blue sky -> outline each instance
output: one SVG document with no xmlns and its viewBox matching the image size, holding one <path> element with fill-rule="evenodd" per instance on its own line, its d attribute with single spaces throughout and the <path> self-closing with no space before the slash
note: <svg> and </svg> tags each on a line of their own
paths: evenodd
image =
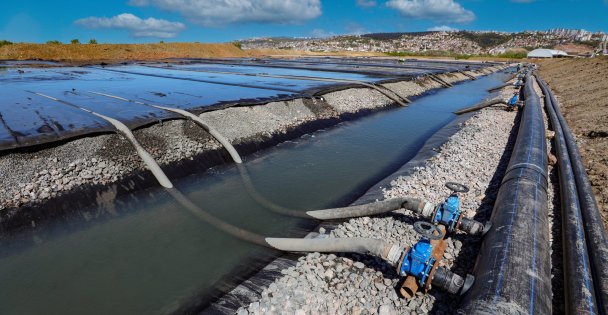
<svg viewBox="0 0 608 315">
<path fill-rule="evenodd" d="M 116 0 L 94 1 L 70 0 L 21 1 L 9 0 L 0 9 L 0 38 L 17 42 L 44 42 L 50 40 L 68 41 L 75 38 L 85 41 L 93 37 L 99 42 L 117 43 L 126 42 L 189 41 L 212 42 L 221 42 L 254 37 L 279 36 L 291 36 L 302 37 L 352 33 L 422 31 L 438 27 L 473 30 L 499 30 L 503 31 L 544 30 L 552 28 L 582 28 L 593 31 L 608 31 L 608 0 L 333 0 Z"/>
</svg>

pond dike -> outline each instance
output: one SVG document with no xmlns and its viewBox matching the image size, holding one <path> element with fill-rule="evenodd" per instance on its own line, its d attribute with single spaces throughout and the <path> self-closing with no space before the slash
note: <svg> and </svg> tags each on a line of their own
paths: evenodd
<svg viewBox="0 0 608 315">
<path fill-rule="evenodd" d="M 67 141 L 5 152 L 0 158 L 0 214 L 1 238 L 8 236 L 12 231 L 24 229 L 35 229 L 37 224 L 51 220 L 66 220 L 78 217 L 88 220 L 112 214 L 114 200 L 119 196 L 129 194 L 158 184 L 137 155 L 127 140 L 116 134 L 98 134 Z M 344 90 L 329 92 L 310 99 L 297 99 L 252 106 L 237 106 L 203 113 L 199 116 L 209 125 L 227 138 L 243 156 L 314 131 L 334 125 L 342 121 L 352 120 L 370 113 L 398 105 L 377 91 L 367 88 L 350 88 Z M 172 120 L 137 129 L 133 132 L 145 149 L 152 154 L 172 180 L 218 165 L 232 162 L 227 153 L 216 140 L 192 122 L 183 120 Z M 425 75 L 411 80 L 382 84 L 404 98 L 419 97 L 431 90 L 444 87 L 439 83 Z M 481 70 L 439 74 L 434 76 L 451 84 L 503 70 L 507 66 L 490 66 Z M 99 213 L 79 214 L 79 209 L 95 203 L 101 205 Z"/>
</svg>

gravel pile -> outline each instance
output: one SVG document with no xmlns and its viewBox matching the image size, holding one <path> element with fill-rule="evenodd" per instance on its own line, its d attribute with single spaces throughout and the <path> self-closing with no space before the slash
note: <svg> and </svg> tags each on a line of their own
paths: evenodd
<svg viewBox="0 0 608 315">
<path fill-rule="evenodd" d="M 459 298 L 434 289 L 427 295 L 418 293 L 416 297 L 408 301 L 397 296 L 396 290 L 399 278 L 394 269 L 379 258 L 363 255 L 342 255 L 312 253 L 300 258 L 296 266 L 283 271 L 284 276 L 278 279 L 263 292 L 260 300 L 240 309 L 238 314 L 422 314 L 426 313 L 443 314 L 452 314 L 459 302 Z M 470 187 L 470 192 L 462 195 L 462 208 L 466 216 L 482 220 L 488 218 L 506 166 L 514 140 L 513 132 L 517 113 L 505 111 L 503 107 L 491 107 L 483 110 L 464 123 L 461 130 L 442 146 L 438 155 L 428 160 L 425 167 L 416 168 L 411 175 L 394 180 L 384 193 L 386 198 L 408 195 L 437 203 L 444 201 L 450 192 L 443 184 L 448 181 L 460 182 Z M 362 237 L 375 238 L 406 245 L 416 242 L 420 238 L 411 226 L 417 219 L 412 212 L 403 209 L 385 216 L 351 219 L 329 232 L 321 228 L 319 232 L 324 237 Z M 448 236 L 444 264 L 458 274 L 463 275 L 471 270 L 481 242 L 480 238 L 457 233 Z M 512 87 L 503 90 L 503 97 L 512 96 Z"/>
</svg>

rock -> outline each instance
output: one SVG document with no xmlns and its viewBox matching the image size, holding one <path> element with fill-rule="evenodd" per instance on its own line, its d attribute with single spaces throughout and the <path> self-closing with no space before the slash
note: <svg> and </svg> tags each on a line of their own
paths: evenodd
<svg viewBox="0 0 608 315">
<path fill-rule="evenodd" d="M 397 314 L 395 310 L 391 305 L 385 304 L 386 305 L 381 305 L 378 309 L 377 313 L 379 314 L 377 315 L 395 315 Z"/>
<path fill-rule="evenodd" d="M 362 269 L 366 266 L 362 263 L 360 262 L 356 262 L 352 265 L 356 268 L 358 269 Z"/>
</svg>

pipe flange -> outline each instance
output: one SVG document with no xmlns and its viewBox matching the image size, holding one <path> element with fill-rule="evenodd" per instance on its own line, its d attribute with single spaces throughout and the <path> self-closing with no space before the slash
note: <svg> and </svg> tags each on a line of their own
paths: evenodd
<svg viewBox="0 0 608 315">
<path fill-rule="evenodd" d="M 431 288 L 431 284 L 435 274 L 435 273 L 438 267 L 439 268 L 440 261 L 439 259 L 435 261 L 427 279 L 425 286 L 424 285 L 423 290 L 425 293 L 428 292 Z"/>
<path fill-rule="evenodd" d="M 425 221 L 418 221 L 414 223 L 414 227 L 415 231 L 424 237 L 430 240 L 442 240 L 445 235 L 445 234 L 440 228 L 435 225 Z"/>
<path fill-rule="evenodd" d="M 400 269 L 403 263 L 403 261 L 405 257 L 409 251 L 411 247 L 409 246 L 407 246 L 403 251 L 400 258 L 399 259 L 398 263 L 396 268 L 397 274 L 400 274 Z"/>
</svg>

